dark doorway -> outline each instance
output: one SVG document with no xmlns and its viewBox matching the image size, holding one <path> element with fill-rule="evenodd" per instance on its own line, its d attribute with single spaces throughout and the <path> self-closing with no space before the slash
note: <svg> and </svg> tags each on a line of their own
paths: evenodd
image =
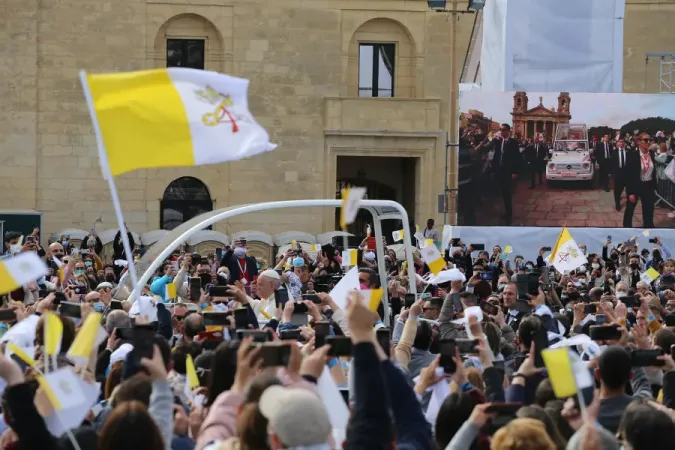
<svg viewBox="0 0 675 450">
<path fill-rule="evenodd" d="M 171 182 L 165 191 L 162 199 L 160 203 L 160 223 L 161 229 L 168 230 L 172 230 L 183 223 L 199 215 L 213 210 L 213 203 L 206 185 L 197 178 L 189 177 L 182 177 Z"/>
<path fill-rule="evenodd" d="M 341 198 L 341 189 L 348 187 L 364 187 L 367 191 L 366 198 L 371 199 L 397 201 L 403 205 L 412 220 L 414 217 L 417 179 L 415 175 L 418 158 L 392 157 L 337 156 L 336 198 Z M 372 216 L 368 211 L 361 209 L 358 214 L 356 220 L 349 226 L 347 231 L 357 236 L 365 236 L 367 225 L 372 225 Z M 392 244 L 392 232 L 402 228 L 400 221 L 384 221 L 382 225 L 382 231 L 388 243 Z M 336 209 L 335 218 L 335 230 L 339 229 L 339 209 Z"/>
</svg>

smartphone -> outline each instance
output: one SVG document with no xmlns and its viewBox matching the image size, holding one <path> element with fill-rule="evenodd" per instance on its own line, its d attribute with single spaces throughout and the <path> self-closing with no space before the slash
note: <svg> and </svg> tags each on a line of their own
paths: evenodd
<svg viewBox="0 0 675 450">
<path fill-rule="evenodd" d="M 474 251 L 484 251 L 485 249 L 485 245 L 483 244 L 470 244 L 470 247 L 472 247 Z"/>
<path fill-rule="evenodd" d="M 532 308 L 527 300 L 521 299 L 517 299 L 516 302 L 516 310 L 523 313 L 528 314 L 532 312 Z"/>
<path fill-rule="evenodd" d="M 352 343 L 350 338 L 346 336 L 326 336 L 325 341 L 325 345 L 330 345 L 330 349 L 328 352 L 328 356 L 334 357 L 351 356 L 352 350 Z"/>
<path fill-rule="evenodd" d="M 326 321 L 319 321 L 314 323 L 315 337 L 315 348 L 319 348 L 323 346 L 325 342 L 326 337 L 330 335 L 330 322 Z"/>
<path fill-rule="evenodd" d="M 527 357 L 526 355 L 519 355 L 521 356 L 516 356 L 514 360 L 514 372 L 518 370 Z"/>
<path fill-rule="evenodd" d="M 314 294 L 303 294 L 302 297 L 303 300 L 307 300 L 311 301 L 316 304 L 320 304 L 321 302 L 321 300 L 318 295 Z"/>
<path fill-rule="evenodd" d="M 0 322 L 8 322 L 15 321 L 16 319 L 16 311 L 13 309 L 0 309 Z"/>
<path fill-rule="evenodd" d="M 668 314 L 665 318 L 665 325 L 668 327 L 674 327 L 675 325 L 675 314 Z"/>
<path fill-rule="evenodd" d="M 610 235 L 607 236 L 607 241 L 611 242 L 612 240 L 612 236 Z"/>
<path fill-rule="evenodd" d="M 28 236 L 27 236 L 25 240 L 25 244 L 34 243 L 36 242 L 36 240 L 34 236 L 30 235 Z M 651 240 L 650 241 L 651 243 Z"/>
<path fill-rule="evenodd" d="M 456 364 L 454 359 L 456 352 L 456 344 L 454 339 L 440 339 L 439 342 L 439 353 L 440 355 L 439 366 L 443 368 L 445 373 L 450 374 L 456 372 Z"/>
<path fill-rule="evenodd" d="M 661 349 L 652 349 L 650 350 L 634 350 L 631 352 L 632 366 L 635 367 L 652 367 L 663 366 L 666 362 L 656 358 L 662 356 L 665 352 Z"/>
<path fill-rule="evenodd" d="M 204 326 L 229 326 L 229 321 L 228 317 L 232 314 L 229 312 L 221 312 L 207 311 L 202 314 Z M 246 309 L 243 310 L 246 311 Z"/>
<path fill-rule="evenodd" d="M 597 311 L 597 305 L 593 303 L 589 303 L 584 305 L 584 314 L 588 315 L 589 314 L 595 314 Z"/>
<path fill-rule="evenodd" d="M 376 337 L 379 344 L 382 349 L 387 356 L 390 357 L 391 343 L 390 345 L 391 339 L 391 330 L 388 328 L 379 328 L 376 332 Z"/>
<path fill-rule="evenodd" d="M 42 288 L 38 290 L 38 295 L 40 299 L 44 299 L 49 293 L 50 291 L 47 289 Z"/>
<path fill-rule="evenodd" d="M 236 332 L 238 340 L 242 340 L 247 337 L 253 337 L 253 343 L 264 343 L 269 341 L 270 336 L 268 332 L 263 330 L 254 330 L 238 329 Z"/>
<path fill-rule="evenodd" d="M 134 328 L 131 327 L 127 328 L 117 328 L 116 331 L 116 335 L 120 340 L 127 341 L 132 341 L 133 339 L 133 329 Z"/>
<path fill-rule="evenodd" d="M 68 301 L 64 293 L 62 292 L 55 292 L 55 297 L 52 303 L 54 305 L 58 305 L 62 302 Z"/>
<path fill-rule="evenodd" d="M 517 412 L 523 405 L 522 403 L 507 403 L 491 403 L 485 410 L 486 413 L 491 413 L 499 415 L 505 415 L 503 414 L 511 415 L 515 415 Z"/>
<path fill-rule="evenodd" d="M 589 330 L 589 335 L 592 340 L 601 340 L 605 341 L 610 340 L 612 341 L 620 339 L 622 334 L 620 329 L 615 326 L 611 325 L 592 325 Z"/>
<path fill-rule="evenodd" d="M 230 292 L 228 286 L 211 285 L 208 290 L 208 295 L 212 297 L 226 297 L 230 295 L 229 292 Z"/>
<path fill-rule="evenodd" d="M 290 330 L 283 330 L 279 332 L 279 336 L 281 340 L 294 340 L 299 342 L 303 342 L 304 340 L 299 329 L 294 329 Z M 316 339 L 315 337 L 315 342 L 317 342 Z"/>
<path fill-rule="evenodd" d="M 141 366 L 140 362 L 142 358 L 152 359 L 154 351 L 154 337 L 155 333 L 154 328 L 150 325 L 137 325 L 132 328 L 132 342 L 133 348 L 130 353 L 128 361 L 130 365 L 129 371 L 126 373 L 135 374 L 141 370 Z"/>
<path fill-rule="evenodd" d="M 480 279 L 483 280 L 488 281 L 492 281 L 493 277 L 493 276 L 492 272 L 483 272 L 481 273 L 480 274 Z"/>
<path fill-rule="evenodd" d="M 191 277 L 189 280 L 189 284 L 190 300 L 193 302 L 199 302 L 201 295 L 201 279 L 198 277 Z"/>
<path fill-rule="evenodd" d="M 499 307 L 488 302 L 481 302 L 480 306 L 483 311 L 489 315 L 490 315 L 494 316 L 498 314 L 498 311 Z"/>
<path fill-rule="evenodd" d="M 308 311 L 308 306 L 301 302 L 295 302 L 294 306 L 293 315 L 298 314 L 306 314 Z"/>
<path fill-rule="evenodd" d="M 552 247 L 546 246 L 548 247 L 544 247 L 541 249 L 545 252 L 549 252 L 552 251 Z"/>
<path fill-rule="evenodd" d="M 657 239 L 655 238 L 651 238 L 647 241 L 652 244 L 656 244 L 657 243 Z"/>
<path fill-rule="evenodd" d="M 606 321 L 606 315 L 604 314 L 596 314 L 595 319 L 596 325 L 604 325 Z"/>
<path fill-rule="evenodd" d="M 548 344 L 549 345 L 547 332 L 544 327 L 540 327 L 539 329 L 532 332 L 531 336 L 533 341 L 535 345 L 535 367 L 540 368 L 546 367 L 545 366 L 542 356 L 542 351 L 548 348 Z"/>
<path fill-rule="evenodd" d="M 632 308 L 639 304 L 640 303 L 637 299 L 635 295 L 628 295 L 630 296 L 626 296 L 619 298 L 620 301 L 625 304 L 627 308 Z"/>
<path fill-rule="evenodd" d="M 222 248 L 216 248 L 216 258 L 219 262 L 222 258 L 223 250 Z"/>
<path fill-rule="evenodd" d="M 111 300 L 110 305 L 110 309 L 113 310 L 122 310 L 123 308 L 122 302 L 118 300 Z"/>
<path fill-rule="evenodd" d="M 277 343 L 266 343 L 261 345 L 261 350 L 260 354 L 263 362 L 263 367 L 286 367 L 288 364 L 290 359 L 291 349 L 290 345 L 281 345 Z"/>
<path fill-rule="evenodd" d="M 234 312 L 235 323 L 236 329 L 248 329 L 250 322 L 247 308 L 236 308 Z"/>
<path fill-rule="evenodd" d="M 81 308 L 79 303 L 71 302 L 61 302 L 60 307 L 60 314 L 64 316 L 75 318 L 81 318 Z"/>
<path fill-rule="evenodd" d="M 634 241 L 626 241 L 624 244 L 625 248 L 628 249 L 634 249 L 636 246 Z"/>
<path fill-rule="evenodd" d="M 289 298 L 288 290 L 285 288 L 279 288 L 274 292 L 276 306 L 279 308 L 283 309 L 286 303 L 288 302 Z"/>
<path fill-rule="evenodd" d="M 464 339 L 455 339 L 455 343 L 461 355 L 477 354 L 476 346 L 478 345 L 478 340 Z"/>
<path fill-rule="evenodd" d="M 84 286 L 75 286 L 74 291 L 77 295 L 86 295 L 87 293 L 87 288 Z"/>
<path fill-rule="evenodd" d="M 416 299 L 416 298 L 415 294 L 406 293 L 404 297 L 404 304 L 405 308 L 409 308 L 415 303 Z"/>
</svg>

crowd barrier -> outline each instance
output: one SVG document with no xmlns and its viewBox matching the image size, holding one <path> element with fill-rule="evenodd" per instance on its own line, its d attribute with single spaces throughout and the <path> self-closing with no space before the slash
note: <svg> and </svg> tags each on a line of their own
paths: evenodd
<svg viewBox="0 0 675 450">
<path fill-rule="evenodd" d="M 657 162 L 655 167 L 657 180 L 657 195 L 658 197 L 655 206 L 657 206 L 661 203 L 664 203 L 674 210 L 675 208 L 675 185 L 665 174 L 666 168 L 673 158 L 671 155 L 665 163 Z"/>
</svg>

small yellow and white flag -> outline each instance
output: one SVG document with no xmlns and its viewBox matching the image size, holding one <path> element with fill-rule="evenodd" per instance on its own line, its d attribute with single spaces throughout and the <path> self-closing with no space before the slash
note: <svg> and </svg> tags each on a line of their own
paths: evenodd
<svg viewBox="0 0 675 450">
<path fill-rule="evenodd" d="M 291 249 L 294 250 L 298 247 L 295 246 L 297 246 L 297 242 L 296 240 L 292 240 L 290 246 L 291 244 Z"/>
<path fill-rule="evenodd" d="M 562 273 L 566 271 L 571 271 L 587 263 L 588 260 L 576 243 L 565 226 L 563 228 L 560 235 L 555 245 L 549 258 L 551 265 L 555 267 L 555 269 Z"/>
<path fill-rule="evenodd" d="M 394 242 L 397 242 L 403 240 L 404 236 L 404 230 L 402 229 L 403 230 L 398 230 L 393 232 L 392 235 Z"/>
<path fill-rule="evenodd" d="M 166 284 L 165 289 L 165 297 L 167 300 L 170 299 L 175 299 L 177 296 L 177 291 L 175 282 L 171 282 Z"/>
<path fill-rule="evenodd" d="M 102 313 L 90 313 L 86 318 L 67 353 L 68 358 L 77 364 L 86 364 L 95 348 L 96 348 L 106 339 L 107 335 L 101 324 Z"/>
<path fill-rule="evenodd" d="M 425 263 L 426 263 L 433 274 L 436 275 L 442 271 L 445 268 L 446 264 L 444 259 L 440 252 L 435 245 L 429 245 L 431 246 L 426 246 L 420 250 L 421 256 Z"/>
<path fill-rule="evenodd" d="M 80 74 L 90 111 L 98 122 L 107 159 L 100 164 L 107 163 L 113 176 L 145 168 L 196 166 L 243 159 L 276 149 L 276 145 L 270 143 L 268 133 L 255 120 L 248 108 L 247 92 L 249 84 L 248 80 L 214 72 L 185 68 L 168 68 L 133 72 L 100 74 Z"/>
<path fill-rule="evenodd" d="M 34 368 L 36 365 L 36 361 L 25 351 L 13 342 L 10 341 L 7 346 L 7 350 L 18 357 L 22 361 L 29 366 Z"/>
<path fill-rule="evenodd" d="M 17 289 L 23 285 L 36 280 L 48 274 L 49 272 L 48 268 L 36 253 L 32 252 L 25 252 L 13 257 L 7 258 L 0 260 L 0 295 L 10 292 Z"/>
<path fill-rule="evenodd" d="M 199 387 L 200 385 L 199 379 L 196 370 L 192 356 L 189 353 L 186 358 L 186 374 L 185 393 L 188 398 L 192 399 L 193 395 L 192 394 L 193 390 Z"/>
<path fill-rule="evenodd" d="M 63 283 L 65 279 L 65 264 L 55 256 L 52 256 L 52 260 L 56 265 L 58 269 L 58 277 L 59 281 Z"/>
<path fill-rule="evenodd" d="M 357 249 L 349 249 L 342 252 L 342 266 L 347 267 L 356 266 L 358 259 L 358 253 Z"/>
<path fill-rule="evenodd" d="M 346 226 L 354 222 L 358 213 L 360 203 L 367 193 L 366 188 L 354 187 L 342 189 L 341 197 L 340 226 L 342 230 L 346 229 Z"/>
<path fill-rule="evenodd" d="M 649 284 L 655 280 L 660 277 L 660 276 L 659 272 L 652 267 L 651 266 L 648 270 L 641 274 L 641 281 L 643 281 Z"/>
<path fill-rule="evenodd" d="M 512 247 L 510 245 L 506 245 L 504 249 L 504 253 L 507 254 L 507 255 L 512 253 L 513 251 Z"/>
<path fill-rule="evenodd" d="M 648 229 L 645 229 L 641 234 L 646 237 L 649 237 L 650 235 L 650 233 Z"/>
<path fill-rule="evenodd" d="M 47 355 L 54 356 L 59 354 L 60 350 L 63 331 L 63 324 L 59 316 L 56 313 L 48 312 L 43 315 L 44 319 L 44 350 Z"/>
<path fill-rule="evenodd" d="M 542 350 L 542 355 L 552 387 L 557 398 L 563 398 L 573 396 L 578 390 L 593 386 L 594 383 L 589 371 L 579 357 L 573 354 L 568 347 L 551 348 Z"/>
<path fill-rule="evenodd" d="M 376 312 L 382 300 L 384 293 L 383 288 L 368 290 L 361 290 L 359 291 L 363 296 L 366 306 L 372 311 Z"/>
</svg>

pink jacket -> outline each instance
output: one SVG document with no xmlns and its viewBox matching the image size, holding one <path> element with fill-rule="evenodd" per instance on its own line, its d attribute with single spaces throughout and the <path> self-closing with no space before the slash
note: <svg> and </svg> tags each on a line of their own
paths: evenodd
<svg viewBox="0 0 675 450">
<path fill-rule="evenodd" d="M 223 441 L 236 436 L 237 417 L 238 413 L 238 406 L 244 401 L 244 394 L 234 391 L 227 391 L 220 394 L 210 408 L 208 413 L 201 427 L 195 449 L 202 450 L 207 446 L 215 441 Z M 281 379 L 284 385 L 296 388 L 304 388 L 314 392 L 319 395 L 315 385 L 304 380 L 293 383 L 287 377 L 280 374 L 279 378 Z"/>
</svg>

